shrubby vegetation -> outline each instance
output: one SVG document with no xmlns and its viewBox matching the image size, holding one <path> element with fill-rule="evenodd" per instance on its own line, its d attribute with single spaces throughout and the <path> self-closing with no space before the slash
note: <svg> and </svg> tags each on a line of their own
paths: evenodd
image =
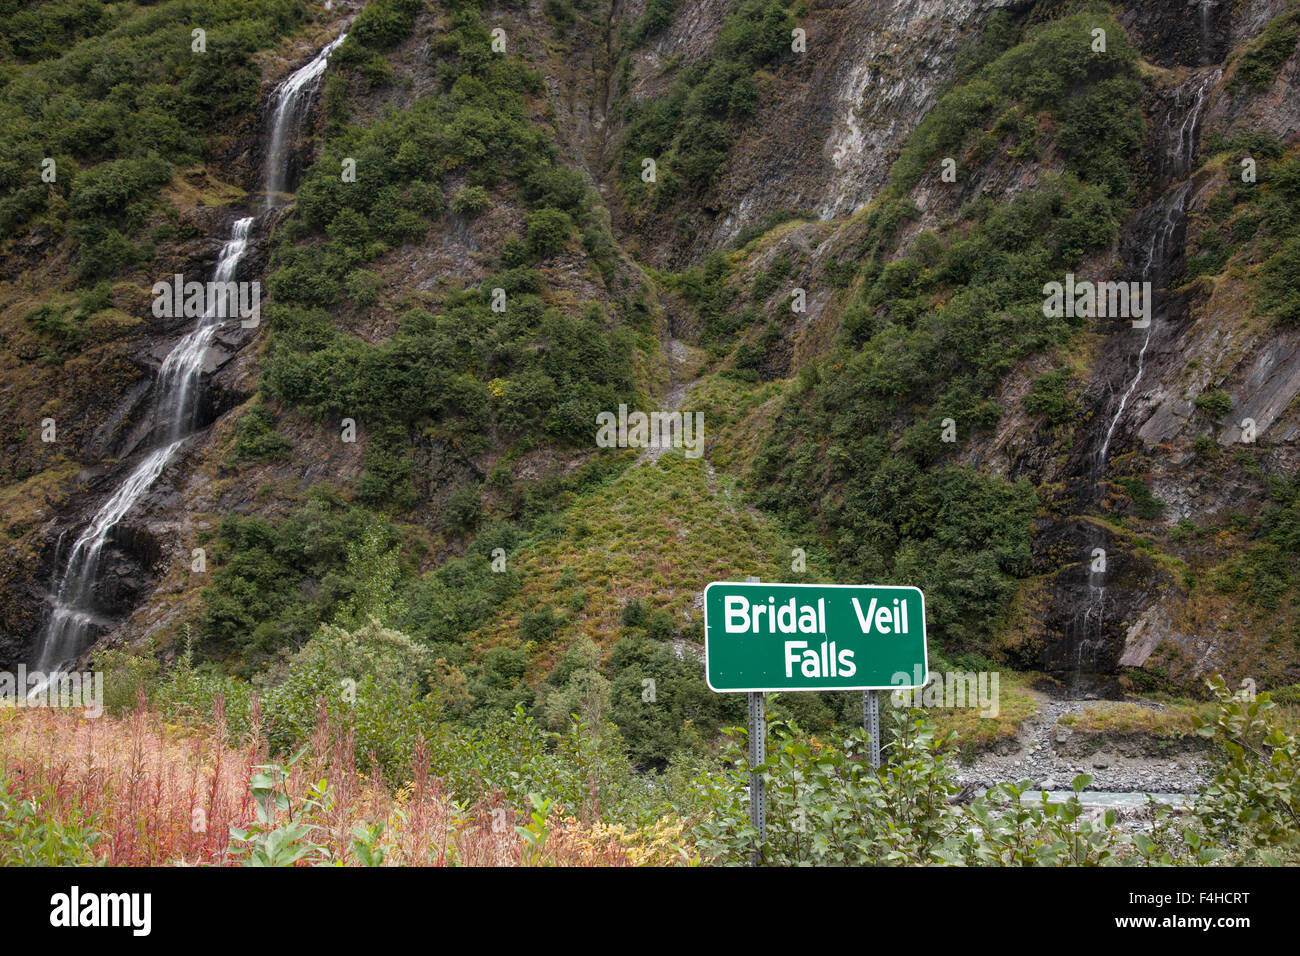
<svg viewBox="0 0 1300 956">
<path fill-rule="evenodd" d="M 16 793 L 16 788 L 0 769 L 0 866 L 95 866 L 101 863 L 95 851 L 102 838 L 90 821 L 61 819 L 43 812 L 45 793 L 32 797 Z"/>
<path fill-rule="evenodd" d="M 205 6 L 201 25 L 206 31 L 206 53 L 191 52 L 191 29 L 198 25 L 187 2 L 101 4 L 79 0 L 59 0 L 34 6 L 6 1 L 0 9 L 0 233 L 16 236 L 42 221 L 58 235 L 70 232 L 77 242 L 77 269 L 83 278 L 96 278 L 133 265 L 150 255 L 137 234 L 155 206 L 158 188 L 171 178 L 173 168 L 202 161 L 210 132 L 256 111 L 262 78 L 252 55 L 283 37 L 305 20 L 308 6 L 300 0 L 218 0 Z M 56 179 L 52 184 L 42 181 L 42 161 L 55 160 Z"/>
<path fill-rule="evenodd" d="M 775 62 L 789 47 L 793 21 L 783 0 L 744 0 L 726 17 L 711 55 L 685 69 L 666 96 L 627 107 L 628 124 L 621 149 L 620 182 L 624 193 L 632 204 L 652 204 L 661 209 L 672 203 L 680 193 L 701 191 L 710 185 L 724 162 L 738 127 L 756 109 L 758 92 L 754 72 Z M 646 10 L 647 31 L 667 19 L 665 4 L 654 4 Z M 657 164 L 657 183 L 645 184 L 641 178 L 643 158 L 653 158 Z"/>
<path fill-rule="evenodd" d="M 1075 795 L 1061 804 L 1040 800 L 1027 781 L 999 783 L 968 806 L 953 801 L 952 744 L 921 711 L 893 711 L 878 772 L 870 768 L 862 732 L 809 737 L 792 720 L 771 719 L 765 776 L 768 799 L 767 836 L 761 843 L 749 822 L 744 731 L 728 730 L 731 742 L 715 755 L 680 753 L 659 776 L 632 774 L 615 727 L 574 720 L 564 731 L 548 731 L 518 708 L 475 732 L 447 723 L 436 695 L 413 699 L 411 690 L 422 656 L 407 638 L 368 626 L 350 634 L 326 627 L 302 655 L 303 674 L 268 691 L 264 706 L 238 694 L 218 699 L 183 659 L 175 670 L 146 684 L 156 710 L 174 721 L 218 720 L 229 732 L 269 743 L 273 762 L 304 743 L 321 763 L 342 760 L 379 771 L 394 785 L 436 777 L 454 799 L 467 802 L 499 800 L 524 815 L 544 806 L 606 825 L 659 832 L 665 821 L 676 821 L 685 859 L 744 866 L 757 854 L 763 865 L 1117 865 L 1294 864 L 1300 860 L 1300 834 L 1291 784 L 1297 757 L 1297 739 L 1271 723 L 1269 694 L 1250 700 L 1232 694 L 1217 677 L 1211 684 L 1218 712 L 1197 731 L 1212 741 L 1216 771 L 1190 816 L 1179 819 L 1154 802 L 1138 827 L 1118 827 L 1113 809 L 1094 821 L 1085 814 L 1078 794 L 1092 782 L 1082 774 L 1071 783 Z M 118 684 L 138 676 L 137 658 L 110 651 L 99 662 L 110 674 L 111 700 L 125 700 Z M 55 859 L 88 853 L 95 837 L 73 829 L 48 846 Z M 329 689 L 360 674 L 353 701 Z"/>
<path fill-rule="evenodd" d="M 274 461 L 285 457 L 292 447 L 290 442 L 276 431 L 274 415 L 264 402 L 255 400 L 235 425 L 235 437 L 229 459 L 235 465 L 256 461 Z"/>
<path fill-rule="evenodd" d="M 1105 55 L 1088 54 L 1089 34 L 1078 17 L 1041 26 L 943 97 L 910 138 L 891 174 L 889 191 L 866 216 L 859 251 L 860 291 L 845 313 L 836 350 L 825 362 L 803 369 L 755 463 L 754 478 L 764 505 L 814 529 L 833 551 L 841 579 L 908 582 L 926 589 L 928 615 L 949 649 L 977 650 L 991 634 L 1018 579 L 1030 571 L 1029 544 L 1037 497 L 1027 481 L 1010 482 L 952 462 L 950 454 L 999 421 L 1002 411 L 992 399 L 1003 375 L 1025 357 L 1069 342 L 1078 321 L 1044 317 L 1041 289 L 1092 252 L 1110 247 L 1117 233 L 1142 124 L 1135 73 L 1136 55 L 1115 26 Z M 938 233 L 924 231 L 901 256 L 892 255 L 898 227 L 915 213 L 905 193 L 944 155 L 954 155 L 966 170 L 992 149 L 1015 143 L 1037 147 L 1038 120 L 1023 129 L 1020 118 L 1052 114 L 1067 171 L 1043 175 L 1037 187 L 1001 204 L 981 197 L 963 210 L 958 222 Z M 1031 389 L 1029 411 L 1062 421 L 1070 412 L 1067 379 L 1055 373 Z M 956 441 L 940 441 L 949 421 Z"/>
<path fill-rule="evenodd" d="M 1118 25 L 1110 18 L 1081 13 L 1032 28 L 1027 38 L 999 55 L 947 95 L 922 119 L 891 171 L 890 192 L 901 197 L 945 156 L 956 158 L 959 169 L 969 170 L 1000 148 L 1023 162 L 1038 158 L 1042 135 L 1039 118 L 1045 112 L 1053 115 L 1056 142 L 1070 170 L 1086 180 L 1108 186 L 1113 197 L 1122 197 L 1130 179 L 1129 163 L 1140 142 L 1143 124 L 1138 104 L 1137 54 Z M 996 18 L 988 54 L 1008 44 L 1005 18 Z M 1091 52 L 1092 27 L 1106 29 L 1108 41 L 1105 53 Z"/>
<path fill-rule="evenodd" d="M 1186 280 L 1222 273 L 1234 260 L 1258 267 L 1255 300 L 1255 311 L 1289 327 L 1300 323 L 1300 236 L 1300 152 L 1259 131 L 1251 131 L 1229 139 L 1213 138 L 1206 142 L 1203 152 L 1222 161 L 1226 175 L 1224 184 L 1207 202 L 1204 215 L 1196 220 L 1196 228 L 1189 232 Z M 1254 160 L 1255 182 L 1242 181 L 1242 160 Z"/>
<path fill-rule="evenodd" d="M 1238 592 L 1260 606 L 1271 609 L 1279 607 L 1288 595 L 1294 595 L 1300 583 L 1300 478 L 1274 477 L 1268 484 L 1271 502 L 1252 524 L 1249 531 L 1252 542 L 1244 554 L 1226 563 L 1216 574 L 1216 583 L 1221 590 Z"/>
<path fill-rule="evenodd" d="M 1282 65 L 1293 53 L 1300 38 L 1300 10 L 1292 8 L 1281 13 L 1268 23 L 1261 35 L 1238 60 L 1236 71 L 1229 80 L 1228 87 L 1231 92 L 1236 92 L 1244 87 L 1266 87 L 1272 83 Z"/>
<path fill-rule="evenodd" d="M 322 418 L 354 417 L 369 433 L 360 497 L 402 513 L 421 500 L 424 490 L 412 474 L 411 447 L 421 433 L 468 457 L 486 450 L 489 441 L 589 443 L 596 413 L 632 399 L 632 336 L 594 304 L 578 317 L 546 305 L 540 263 L 563 250 L 577 230 L 604 270 L 613 254 L 612 244 L 598 242 L 606 227 L 592 217 L 588 185 L 580 173 L 557 164 L 551 139 L 530 121 L 525 96 L 540 93 L 540 78 L 515 58 L 491 54 L 487 29 L 472 5 L 453 5 L 450 29 L 438 31 L 431 50 L 440 91 L 358 127 L 336 124 L 327 137 L 322 158 L 306 173 L 297 193 L 298 216 L 283 232 L 268 283 L 273 301 L 266 311 L 274 334 L 262 383 L 269 394 Z M 433 220 L 445 215 L 474 217 L 509 195 L 528 205 L 525 233 L 504 243 L 502 270 L 476 288 L 452 292 L 433 313 L 417 305 L 406 306 L 396 336 L 377 346 L 338 330 L 329 311 L 346 294 L 357 306 L 389 305 L 376 276 L 363 267 L 391 248 L 422 238 Z M 455 531 L 472 531 L 479 509 L 462 488 L 447 513 Z M 388 44 L 405 19 L 399 3 L 379 35 Z M 345 184 L 338 175 L 342 156 L 356 159 L 357 182 Z M 506 312 L 492 311 L 494 288 L 505 290 Z M 448 201 L 442 192 L 451 182 L 463 183 Z"/>
<path fill-rule="evenodd" d="M 285 649 L 302 645 L 322 620 L 329 620 L 356 592 L 361 583 L 347 561 L 349 544 L 363 540 L 375 524 L 383 530 L 384 546 L 396 545 L 396 532 L 367 510 L 345 503 L 330 486 L 322 484 L 313 488 L 306 503 L 284 520 L 274 524 L 261 517 L 243 518 L 229 514 L 220 521 L 209 559 L 216 567 L 212 584 L 204 589 L 198 632 L 200 653 L 224 662 L 233 672 L 249 677 Z"/>
</svg>

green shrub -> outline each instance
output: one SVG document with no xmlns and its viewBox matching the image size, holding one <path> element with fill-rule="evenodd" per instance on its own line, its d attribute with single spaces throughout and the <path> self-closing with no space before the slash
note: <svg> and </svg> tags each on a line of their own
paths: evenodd
<svg viewBox="0 0 1300 956">
<path fill-rule="evenodd" d="M 1280 324 L 1287 326 L 1300 325 L 1300 257 L 1300 237 L 1290 239 L 1267 260 L 1261 270 L 1257 302 L 1259 311 L 1273 315 Z"/>
<path fill-rule="evenodd" d="M 344 45 L 373 50 L 381 50 L 392 46 L 409 36 L 417 15 L 425 5 L 423 0 L 374 0 L 365 5 L 348 30 L 348 39 Z M 341 50 L 346 61 L 348 55 Z"/>
<path fill-rule="evenodd" d="M 676 194 L 678 179 L 691 189 L 702 190 L 709 185 L 722 167 L 741 120 L 754 110 L 758 93 L 753 74 L 788 51 L 793 22 L 782 0 L 743 0 L 725 17 L 710 59 L 688 69 L 662 99 L 628 106 L 628 127 L 621 147 L 620 182 L 625 193 L 638 203 L 652 195 L 660 205 L 670 202 Z M 659 164 L 657 185 L 650 189 L 640 180 L 642 159 L 654 157 Z M 662 23 L 669 11 L 648 8 L 647 15 Z"/>
<path fill-rule="evenodd" d="M 1050 424 L 1057 425 L 1073 420 L 1079 412 L 1080 408 L 1077 399 L 1071 392 L 1070 388 L 1072 377 L 1068 369 L 1057 369 L 1046 373 L 1036 379 L 1032 384 L 1024 402 L 1025 410 L 1031 414 L 1043 416 Z"/>
<path fill-rule="evenodd" d="M 529 251 L 536 256 L 547 257 L 563 250 L 568 241 L 573 229 L 572 219 L 565 213 L 557 209 L 545 208 L 529 214 L 526 224 L 526 239 Z"/>
<path fill-rule="evenodd" d="M 1197 800 L 1195 811 L 1214 845 L 1230 850 L 1236 861 L 1247 864 L 1295 865 L 1300 859 L 1300 831 L 1298 798 L 1291 784 L 1300 768 L 1300 746 L 1295 735 L 1282 731 L 1269 717 L 1269 711 L 1275 706 L 1266 692 L 1248 700 L 1233 693 L 1217 675 L 1209 684 L 1219 706 L 1213 722 L 1197 718 L 1197 733 L 1215 743 L 1215 775 Z"/>
<path fill-rule="evenodd" d="M 15 785 L 0 770 L 0 867 L 36 867 L 40 866 L 81 867 L 102 865 L 95 851 L 95 845 L 103 840 L 104 835 L 95 830 L 89 820 L 54 818 L 42 813 L 42 799 L 24 799 L 17 794 Z"/>
<path fill-rule="evenodd" d="M 346 504 L 328 485 L 320 484 L 312 488 L 307 502 L 275 525 L 262 518 L 224 517 L 218 525 L 216 543 L 209 545 L 209 564 L 213 582 L 203 589 L 198 625 L 199 648 L 207 658 L 225 663 L 232 673 L 250 676 L 275 657 L 280 649 L 302 645 L 321 621 L 328 621 L 358 585 L 347 567 L 347 545 L 362 538 L 367 527 L 378 519 L 357 507 Z"/>
<path fill-rule="evenodd" d="M 20 235 L 41 217 L 58 233 L 72 234 L 79 276 L 90 279 L 133 265 L 140 230 L 156 207 L 157 190 L 170 179 L 172 167 L 202 162 L 206 135 L 233 118 L 256 114 L 262 93 L 262 72 L 254 56 L 293 32 L 309 16 L 308 6 L 296 0 L 218 1 L 205 8 L 206 53 L 194 55 L 187 25 L 193 15 L 187 0 L 162 0 L 156 3 L 107 5 L 80 0 L 61 0 L 36 5 L 0 4 L 0 59 L 5 60 L 0 126 L 0 224 L 6 235 Z M 55 160 L 57 177 L 53 183 L 33 180 L 47 157 Z"/>
<path fill-rule="evenodd" d="M 1162 516 L 1164 508 L 1164 502 L 1153 495 L 1146 483 L 1142 479 L 1134 477 L 1119 478 L 1119 483 L 1127 493 L 1133 502 L 1139 517 L 1145 520 L 1156 520 Z"/>
<path fill-rule="evenodd" d="M 529 612 L 523 615 L 520 624 L 520 636 L 523 641 L 528 642 L 542 643 L 550 639 L 560 627 L 561 622 L 551 607 L 544 607 L 540 610 Z"/>
<path fill-rule="evenodd" d="M 638 47 L 662 33 L 671 23 L 677 4 L 677 0 L 647 0 L 643 14 L 629 33 L 628 41 L 630 46 Z"/>
<path fill-rule="evenodd" d="M 1225 391 L 1218 389 L 1213 389 L 1202 392 L 1196 399 L 1195 406 L 1214 419 L 1221 419 L 1232 411 L 1234 403 L 1230 395 Z"/>
<path fill-rule="evenodd" d="M 744 704 L 742 695 L 715 694 L 706 686 L 700 661 L 675 655 L 673 648 L 641 637 L 625 637 L 615 644 L 610 656 L 610 718 L 617 726 L 633 763 L 642 768 L 665 768 L 675 754 L 683 750 L 703 748 L 726 722 L 743 720 Z"/>
<path fill-rule="evenodd" d="M 1263 87 L 1271 84 L 1281 66 L 1294 52 L 1300 36 L 1300 12 L 1288 11 L 1270 21 L 1258 39 L 1239 59 L 1237 69 L 1229 83 L 1230 91 L 1235 92 L 1244 86 Z"/>
<path fill-rule="evenodd" d="M 475 217 L 487 209 L 491 202 L 490 198 L 486 190 L 480 186 L 466 186 L 457 192 L 451 203 L 452 210 L 458 214 L 470 217 Z"/>
<path fill-rule="evenodd" d="M 278 461 L 286 457 L 292 447 L 291 443 L 276 431 L 274 415 L 261 401 L 254 403 L 235 425 L 233 446 L 229 458 L 232 463 L 238 464 L 256 461 Z"/>
</svg>

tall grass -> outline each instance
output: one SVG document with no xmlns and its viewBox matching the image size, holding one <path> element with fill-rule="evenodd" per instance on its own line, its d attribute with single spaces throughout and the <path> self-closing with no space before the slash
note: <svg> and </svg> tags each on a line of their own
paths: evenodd
<svg viewBox="0 0 1300 956">
<path fill-rule="evenodd" d="M 492 795 L 472 803 L 453 801 L 430 771 L 430 749 L 418 739 L 412 758 L 412 782 L 394 791 L 376 770 L 371 776 L 357 771 L 354 730 L 332 720 L 322 706 L 312 736 L 295 759 L 284 765 L 270 764 L 259 708 L 254 703 L 250 731 L 231 747 L 220 700 L 213 724 L 198 730 L 170 725 L 147 707 L 142 696 L 134 712 L 121 718 L 88 719 L 78 712 L 0 708 L 0 791 L 12 801 L 27 801 L 41 821 L 95 833 L 92 854 L 105 865 L 228 865 L 249 860 L 245 845 L 231 837 L 231 827 L 244 830 L 258 826 L 258 805 L 250 788 L 272 768 L 286 809 L 283 822 L 303 824 L 311 851 L 306 860 L 337 865 L 628 865 L 639 862 L 671 862 L 681 857 L 661 839 L 648 850 L 634 835 L 578 821 L 561 811 L 526 819 Z M 23 856 L 0 840 L 0 865 L 18 862 Z"/>
</svg>

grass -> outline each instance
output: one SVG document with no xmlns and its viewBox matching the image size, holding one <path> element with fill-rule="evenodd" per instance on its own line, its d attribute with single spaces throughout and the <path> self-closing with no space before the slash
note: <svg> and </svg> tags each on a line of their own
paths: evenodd
<svg viewBox="0 0 1300 956">
<path fill-rule="evenodd" d="M 55 863 L 85 863 L 85 852 L 106 865 L 228 865 L 242 860 L 229 828 L 246 829 L 255 823 L 257 805 L 248 785 L 267 766 L 266 743 L 256 726 L 237 746 L 229 746 L 222 719 L 205 729 L 180 728 L 139 706 L 129 717 L 88 719 L 75 712 L 0 708 L 0 813 L 17 806 L 33 808 L 40 831 L 61 834 L 70 847 Z M 412 761 L 413 782 L 397 790 L 356 771 L 352 735 L 330 724 L 322 715 L 301 758 L 291 764 L 281 784 L 294 820 L 305 825 L 311 861 L 360 866 L 366 854 L 385 865 L 636 865 L 689 861 L 693 855 L 682 847 L 681 824 L 662 821 L 642 831 L 588 822 L 563 810 L 549 814 L 541 827 L 488 796 L 470 804 L 454 802 L 428 773 L 428 753 L 417 749 Z M 5 846 L 8 816 L 0 816 L 0 866 L 26 860 L 24 847 Z M 366 852 L 357 849 L 358 833 L 365 833 Z M 289 823 L 284 810 L 275 825 Z M 531 840 L 519 829 L 532 827 Z"/>
<path fill-rule="evenodd" d="M 927 713 L 935 722 L 941 733 L 954 733 L 956 745 L 964 756 L 991 749 L 1001 742 L 1014 739 L 1023 723 L 1038 712 L 1037 698 L 1029 691 L 1029 683 L 1036 675 L 1001 671 L 999 675 L 997 716 L 982 716 L 982 711 L 974 706 L 959 708 L 927 708 Z"/>
<path fill-rule="evenodd" d="M 619 637 L 622 608 L 631 600 L 641 598 L 651 610 L 667 610 L 681 629 L 703 618 L 695 600 L 710 581 L 743 579 L 749 575 L 771 580 L 787 579 L 792 545 L 785 540 L 773 521 L 745 506 L 732 478 L 712 471 L 704 459 L 688 459 L 674 450 L 653 463 L 647 461 L 625 470 L 618 478 L 580 498 L 521 549 L 513 564 L 525 583 L 521 590 L 504 604 L 493 620 L 466 639 L 468 644 L 480 648 L 517 644 L 522 616 L 547 606 L 563 613 L 557 637 L 535 651 L 533 674 L 546 674 L 567 648 L 585 635 L 606 649 Z M 816 567 L 810 564 L 807 580 L 815 580 Z"/>
<path fill-rule="evenodd" d="M 1205 719 L 1212 719 L 1215 712 L 1215 705 L 1188 702 L 1174 704 L 1160 708 L 1125 701 L 1102 703 L 1091 705 L 1080 710 L 1062 715 L 1058 723 L 1074 732 L 1093 737 L 1115 737 L 1142 735 L 1166 739 L 1189 736 L 1195 733 L 1194 717 L 1199 716 Z"/>
<path fill-rule="evenodd" d="M 718 468 L 741 472 L 758 451 L 761 439 L 763 415 L 773 415 L 788 385 L 786 379 L 755 384 L 713 374 L 702 380 L 691 393 L 684 407 L 704 414 L 707 442 L 711 443 L 709 458 Z"/>
</svg>

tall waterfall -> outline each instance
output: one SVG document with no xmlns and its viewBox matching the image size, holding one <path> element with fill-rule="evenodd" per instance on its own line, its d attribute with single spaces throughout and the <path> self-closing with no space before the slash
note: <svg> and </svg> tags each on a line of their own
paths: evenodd
<svg viewBox="0 0 1300 956">
<path fill-rule="evenodd" d="M 1163 210 L 1163 215 L 1148 242 L 1144 266 L 1141 276 L 1142 281 L 1150 281 L 1154 289 L 1165 272 L 1165 264 L 1173 257 L 1172 242 L 1178 226 L 1185 216 L 1187 200 L 1192 187 L 1189 180 L 1160 200 L 1159 208 Z M 1147 350 L 1151 342 L 1152 334 L 1157 325 L 1157 315 L 1153 313 L 1145 331 L 1144 339 L 1138 353 L 1135 375 L 1123 395 L 1109 425 L 1097 459 L 1097 471 L 1099 475 L 1107 466 L 1107 453 L 1114 434 L 1128 403 L 1142 378 Z"/>
<path fill-rule="evenodd" d="M 202 317 L 193 330 L 186 334 L 168 354 L 161 367 L 158 380 L 159 399 L 156 405 L 155 418 L 172 440 L 183 437 L 195 430 L 197 409 L 196 395 L 208 347 L 223 317 L 236 315 L 238 311 L 235 302 L 224 307 L 215 302 L 209 302 Z M 254 217 L 246 217 L 235 221 L 230 239 L 224 244 L 212 276 L 212 282 L 217 284 L 218 294 L 224 296 L 228 293 L 223 284 L 233 282 L 239 263 L 246 251 Z"/>
<path fill-rule="evenodd" d="M 53 610 L 36 644 L 34 669 L 48 673 L 80 655 L 91 643 L 93 629 L 111 626 L 111 622 L 96 611 L 95 592 L 102 555 L 114 529 L 154 483 L 186 441 L 197 430 L 203 373 L 208 348 L 224 317 L 238 315 L 238 310 L 210 300 L 194 328 L 182 337 L 165 357 L 154 384 L 153 420 L 150 437 L 155 444 L 110 495 L 72 545 L 53 593 Z M 345 33 L 326 46 L 310 62 L 283 81 L 275 91 L 267 160 L 266 184 L 268 199 L 283 192 L 289 180 L 283 151 L 304 118 L 330 55 L 346 37 Z M 255 224 L 254 217 L 238 218 L 222 248 L 210 280 L 219 291 L 235 279 Z"/>
<path fill-rule="evenodd" d="M 1141 218 L 1147 232 L 1140 254 L 1139 280 L 1151 283 L 1152 292 L 1163 291 L 1177 256 L 1176 239 L 1185 218 L 1191 190 L 1200 123 L 1209 97 L 1209 90 L 1220 74 L 1219 69 L 1202 71 L 1173 92 L 1173 107 L 1162 124 L 1165 181 L 1176 183 L 1148 208 Z M 1098 652 L 1109 646 L 1105 625 L 1114 615 L 1114 598 L 1107 593 L 1106 555 L 1103 548 L 1104 536 L 1094 528 L 1089 541 L 1087 591 L 1074 618 L 1073 639 L 1074 668 L 1071 691 L 1076 696 L 1082 692 L 1084 672 L 1095 668 Z M 1100 481 L 1109 468 L 1108 454 L 1123 418 L 1138 390 L 1146 370 L 1148 351 L 1159 328 L 1169 320 L 1164 304 L 1153 307 L 1137 353 L 1135 372 L 1124 388 L 1098 450 L 1091 460 L 1092 499 L 1095 504 L 1100 498 Z"/>
</svg>

